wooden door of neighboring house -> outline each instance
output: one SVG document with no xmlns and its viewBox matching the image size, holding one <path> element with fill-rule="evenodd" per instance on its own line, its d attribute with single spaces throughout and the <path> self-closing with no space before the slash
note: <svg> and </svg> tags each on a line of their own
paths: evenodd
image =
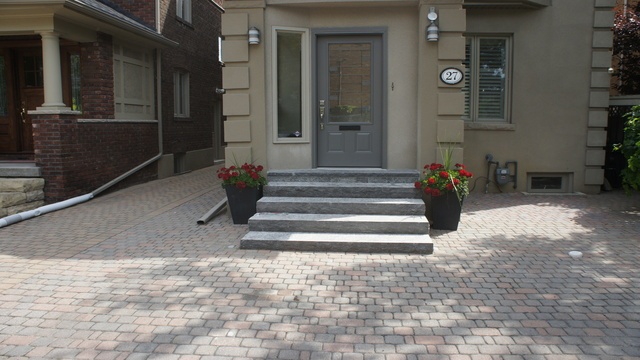
<svg viewBox="0 0 640 360">
<path fill-rule="evenodd" d="M 0 48 L 0 153 L 13 153 L 17 151 L 17 135 L 18 131 L 15 120 L 17 114 L 15 112 L 14 85 L 11 54 L 8 49 Z"/>
<path fill-rule="evenodd" d="M 18 108 L 18 116 L 17 120 L 20 131 L 18 152 L 27 153 L 33 153 L 33 133 L 31 117 L 29 116 L 28 111 L 33 110 L 42 105 L 44 101 L 42 51 L 40 48 L 16 49 L 16 58 L 18 73 L 18 98 L 16 104 Z"/>
<path fill-rule="evenodd" d="M 0 48 L 0 152 L 3 158 L 17 160 L 27 160 L 32 159 L 34 150 L 32 122 L 28 110 L 34 110 L 44 102 L 44 94 L 42 72 L 42 50 L 38 48 L 18 47 L 20 48 Z"/>
</svg>

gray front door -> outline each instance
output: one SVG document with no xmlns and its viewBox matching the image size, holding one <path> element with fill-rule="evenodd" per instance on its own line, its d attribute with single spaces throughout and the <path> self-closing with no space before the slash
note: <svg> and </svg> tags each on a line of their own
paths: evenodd
<svg viewBox="0 0 640 360">
<path fill-rule="evenodd" d="M 382 167 L 383 137 L 383 111 L 382 76 L 383 70 L 382 37 L 374 35 L 360 35 L 338 36 L 318 36 L 317 47 L 317 81 L 316 98 L 317 140 L 318 151 L 317 162 L 318 167 Z"/>
</svg>

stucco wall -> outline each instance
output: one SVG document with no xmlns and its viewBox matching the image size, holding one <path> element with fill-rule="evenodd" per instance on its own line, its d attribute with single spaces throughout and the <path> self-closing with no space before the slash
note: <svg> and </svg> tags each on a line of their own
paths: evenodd
<svg viewBox="0 0 640 360">
<path fill-rule="evenodd" d="M 266 24 L 265 38 L 266 68 L 272 69 L 271 30 L 272 26 L 286 26 L 313 29 L 375 27 L 387 27 L 387 47 L 388 51 L 386 60 L 387 80 L 387 102 L 386 113 L 388 146 L 386 150 L 388 161 L 387 168 L 414 168 L 416 163 L 417 142 L 417 85 L 418 61 L 417 44 L 419 35 L 417 7 L 398 7 L 320 8 L 315 9 L 282 7 L 268 7 L 265 14 Z M 273 95 L 270 87 L 267 87 L 267 130 L 265 135 L 267 139 L 269 168 L 276 169 L 311 168 L 312 164 L 315 128 L 312 127 L 311 143 L 297 144 L 275 144 L 273 140 Z M 266 82 L 270 84 L 273 80 L 269 71 Z"/>
<path fill-rule="evenodd" d="M 486 175 L 485 154 L 492 153 L 496 161 L 504 162 L 514 160 L 519 162 L 518 190 L 526 190 L 527 173 L 573 173 L 573 191 L 597 192 L 599 187 L 585 185 L 585 160 L 590 100 L 594 7 L 592 1 L 576 0 L 553 1 L 552 6 L 536 10 L 489 10 L 467 9 L 467 34 L 513 34 L 511 125 L 511 130 L 483 129 L 465 129 L 465 163 L 479 175 Z M 503 190 L 513 190 L 511 183 Z M 478 184 L 485 185 L 483 179 Z"/>
</svg>

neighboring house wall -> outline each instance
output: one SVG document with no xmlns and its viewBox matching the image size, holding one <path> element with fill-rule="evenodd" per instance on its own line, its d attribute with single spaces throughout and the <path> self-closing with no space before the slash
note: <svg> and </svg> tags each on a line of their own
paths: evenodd
<svg viewBox="0 0 640 360">
<path fill-rule="evenodd" d="M 160 164 L 160 178 L 185 171 L 198 169 L 212 164 L 214 160 L 214 121 L 220 109 L 220 96 L 215 93 L 216 87 L 222 87 L 221 66 L 218 60 L 218 37 L 220 33 L 220 17 L 223 10 L 210 0 L 191 0 L 191 22 L 179 18 L 176 14 L 176 1 L 162 1 L 160 29 L 163 35 L 178 42 L 180 47 L 164 49 L 161 57 L 163 142 L 165 155 Z M 178 73 L 187 74 L 188 81 L 187 115 L 181 114 L 174 108 L 174 98 L 176 91 L 174 75 Z"/>
<path fill-rule="evenodd" d="M 179 3 L 191 5 L 187 22 L 176 18 L 176 1 L 85 0 L 81 1 L 68 0 L 77 7 L 45 6 L 34 0 L 33 9 L 14 4 L 2 4 L 0 11 L 0 53 L 10 65 L 11 54 L 29 47 L 29 56 L 38 60 L 43 48 L 50 54 L 62 47 L 61 86 L 50 70 L 59 68 L 55 56 L 42 56 L 41 76 L 44 80 L 38 89 L 46 104 L 32 96 L 27 109 L 33 124 L 33 146 L 0 155 L 0 160 L 28 158 L 36 163 L 46 181 L 46 202 L 52 202 L 91 192 L 133 169 L 138 170 L 111 189 L 157 178 L 159 164 L 164 176 L 213 164 L 213 134 L 215 114 L 220 108 L 214 89 L 221 86 L 221 71 L 217 53 L 221 8 L 220 3 L 207 0 L 186 0 Z M 189 114 L 179 118 L 174 117 L 174 75 L 178 70 L 190 74 L 190 82 L 186 82 Z M 30 123 L 17 120 L 21 110 L 11 102 L 10 106 L 11 124 L 19 123 L 18 130 L 31 132 Z M 163 141 L 166 156 L 155 163 L 161 149 L 159 141 Z M 18 89 L 17 76 L 4 76 Z M 50 17 L 34 16 L 32 9 L 48 13 Z M 166 127 L 164 141 L 158 138 L 162 124 Z M 16 64 L 7 74 L 20 73 Z M 34 31 L 44 36 L 40 42 L 33 35 Z M 72 17 L 75 23 L 67 23 L 66 19 Z M 142 164 L 150 164 L 141 169 L 136 169 Z M 162 17 L 156 21 L 157 12 Z"/>
<path fill-rule="evenodd" d="M 123 0 L 111 0 L 111 2 L 115 4 L 117 9 L 128 16 L 138 21 L 151 28 L 156 28 L 156 1 Z"/>
<path fill-rule="evenodd" d="M 80 46 L 82 80 L 82 106 L 83 110 L 81 114 L 32 114 L 34 129 L 35 161 L 41 167 L 43 176 L 46 180 L 45 186 L 46 202 L 53 202 L 88 193 L 94 190 L 152 157 L 158 153 L 157 122 L 114 121 L 114 94 L 113 49 L 111 36 L 100 33 L 94 43 L 85 43 Z M 154 179 L 157 171 L 155 165 L 151 165 L 118 185 L 122 187 Z"/>
</svg>

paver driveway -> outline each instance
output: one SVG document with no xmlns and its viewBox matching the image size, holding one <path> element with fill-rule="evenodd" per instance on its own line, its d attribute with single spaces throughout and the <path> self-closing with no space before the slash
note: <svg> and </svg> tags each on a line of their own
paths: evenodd
<svg viewBox="0 0 640 360">
<path fill-rule="evenodd" d="M 276 359 L 547 359 L 640 358 L 640 197 L 613 193 L 594 196 L 525 196 L 521 194 L 473 195 L 465 202 L 461 225 L 457 232 L 432 231 L 436 249 L 434 255 L 315 253 L 248 251 L 237 249 L 247 226 L 233 225 L 226 214 L 200 226 L 195 222 L 223 196 L 212 168 L 207 169 L 122 190 L 74 207 L 0 229 L 0 358 L 108 359 L 241 358 Z M 573 250 L 583 251 L 584 257 L 573 260 L 567 253 Z"/>
</svg>

